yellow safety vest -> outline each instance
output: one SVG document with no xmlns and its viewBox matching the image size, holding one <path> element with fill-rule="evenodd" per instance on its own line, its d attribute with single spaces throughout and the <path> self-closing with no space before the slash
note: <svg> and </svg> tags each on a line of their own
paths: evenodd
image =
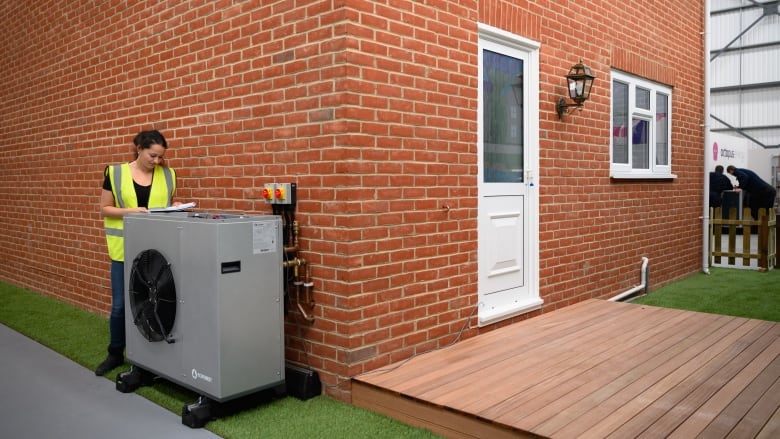
<svg viewBox="0 0 780 439">
<path fill-rule="evenodd" d="M 122 208 L 131 208 L 138 207 L 138 203 L 129 164 L 125 163 L 108 167 L 108 175 L 111 183 L 115 206 Z M 176 187 L 175 171 L 171 168 L 156 165 L 154 172 L 148 206 L 150 208 L 158 208 L 170 206 Z M 124 262 L 124 247 L 123 218 L 105 217 L 104 222 L 108 252 L 111 260 Z"/>
</svg>

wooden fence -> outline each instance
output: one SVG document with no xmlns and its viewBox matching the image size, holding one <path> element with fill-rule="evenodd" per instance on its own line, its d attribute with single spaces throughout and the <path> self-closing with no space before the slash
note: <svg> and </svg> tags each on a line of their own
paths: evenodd
<svg viewBox="0 0 780 439">
<path fill-rule="evenodd" d="M 777 219 L 774 210 L 758 209 L 758 219 L 754 220 L 751 214 L 751 209 L 745 208 L 742 214 L 742 220 L 738 218 L 737 209 L 731 208 L 728 213 L 728 219 L 723 219 L 723 210 L 719 207 L 710 209 L 710 237 L 709 250 L 710 256 L 709 265 L 722 264 L 722 259 L 727 259 L 727 265 L 736 265 L 736 260 L 741 259 L 743 266 L 750 266 L 752 259 L 756 259 L 759 271 L 765 271 L 770 267 L 778 267 L 777 258 L 778 236 L 776 230 Z M 757 247 L 754 251 L 751 247 L 751 238 L 757 235 Z M 725 250 L 723 244 L 727 244 Z"/>
</svg>

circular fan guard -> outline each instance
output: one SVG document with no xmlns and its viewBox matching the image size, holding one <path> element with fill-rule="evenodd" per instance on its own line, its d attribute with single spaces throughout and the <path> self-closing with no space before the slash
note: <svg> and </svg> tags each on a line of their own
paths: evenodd
<svg viewBox="0 0 780 439">
<path fill-rule="evenodd" d="M 153 249 L 149 249 L 138 254 L 132 264 L 129 282 L 129 298 L 134 323 L 144 337 L 149 341 L 156 342 L 164 340 L 169 343 L 175 341 L 169 336 L 176 318 L 176 290 L 170 264 L 161 253 Z"/>
</svg>

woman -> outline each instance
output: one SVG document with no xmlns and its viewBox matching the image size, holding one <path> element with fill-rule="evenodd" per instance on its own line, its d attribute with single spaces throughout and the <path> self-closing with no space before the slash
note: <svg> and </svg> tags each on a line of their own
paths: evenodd
<svg viewBox="0 0 780 439">
<path fill-rule="evenodd" d="M 100 212 L 104 220 L 108 250 L 111 261 L 111 280 L 112 302 L 109 320 L 110 339 L 108 347 L 108 356 L 95 370 L 96 375 L 101 376 L 124 363 L 125 335 L 124 256 L 123 216 L 130 213 L 148 212 L 147 208 L 164 207 L 181 204 L 172 202 L 176 187 L 176 177 L 174 169 L 165 167 L 163 157 L 167 147 L 167 143 L 163 135 L 157 130 L 139 132 L 133 140 L 135 147 L 135 161 L 106 167 L 100 204 Z"/>
</svg>

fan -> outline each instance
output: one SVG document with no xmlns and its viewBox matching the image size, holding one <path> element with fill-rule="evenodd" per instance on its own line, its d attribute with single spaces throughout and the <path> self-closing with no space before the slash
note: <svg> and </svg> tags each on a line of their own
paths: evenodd
<svg viewBox="0 0 780 439">
<path fill-rule="evenodd" d="M 173 343 L 174 339 L 170 335 L 176 316 L 176 292 L 174 279 L 171 270 L 171 265 L 159 251 L 152 249 L 148 249 L 139 253 L 132 263 L 129 282 L 129 296 L 133 321 L 141 333 L 148 341 L 157 342 L 164 340 L 168 343 Z"/>
</svg>

